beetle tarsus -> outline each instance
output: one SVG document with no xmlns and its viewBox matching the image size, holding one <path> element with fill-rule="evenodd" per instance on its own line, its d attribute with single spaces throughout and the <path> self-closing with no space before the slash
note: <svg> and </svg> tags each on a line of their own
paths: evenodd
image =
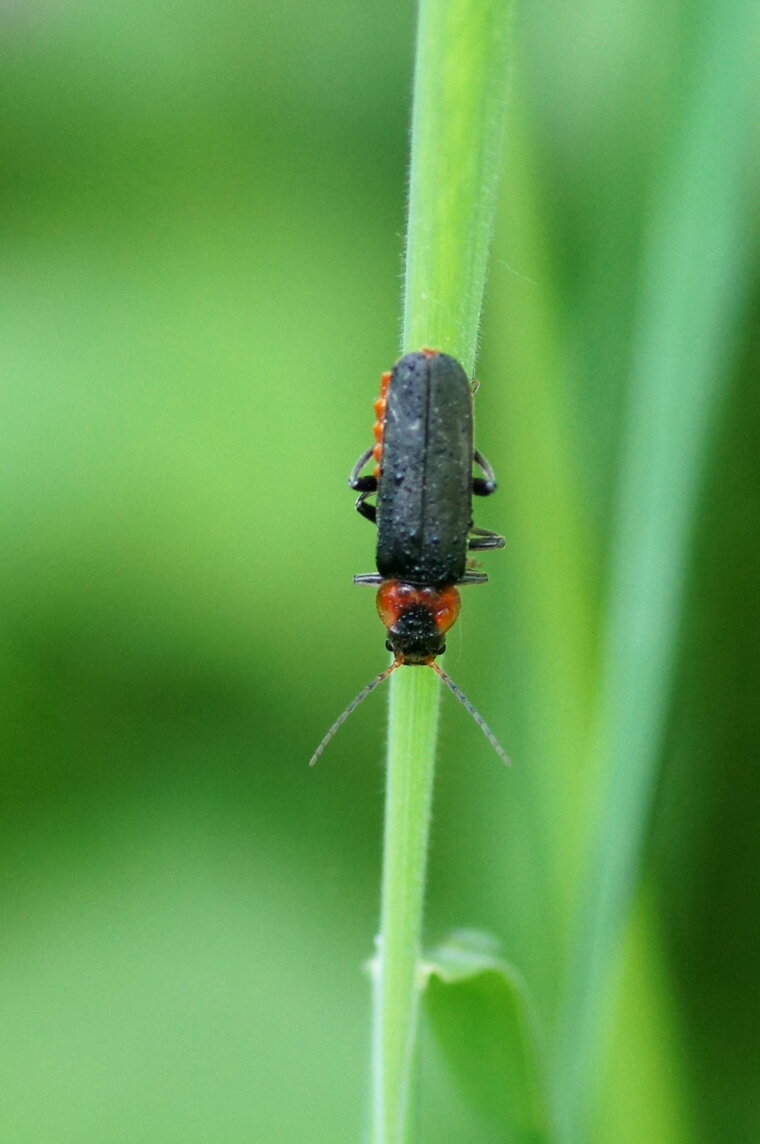
<svg viewBox="0 0 760 1144">
<path fill-rule="evenodd" d="M 468 544 L 468 549 L 472 551 L 478 551 L 500 549 L 505 547 L 506 542 L 504 537 L 489 530 L 476 527 L 472 527 L 470 531 L 471 535 Z"/>
</svg>

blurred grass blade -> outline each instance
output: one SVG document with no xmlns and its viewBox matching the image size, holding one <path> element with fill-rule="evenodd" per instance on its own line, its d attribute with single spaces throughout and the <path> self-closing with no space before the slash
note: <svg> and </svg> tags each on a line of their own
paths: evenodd
<svg viewBox="0 0 760 1144">
<path fill-rule="evenodd" d="M 429 955 L 424 964 L 424 1008 L 447 1063 L 475 1113 L 488 1124 L 494 1139 L 508 1140 L 513 1144 L 547 1144 L 550 1140 L 546 1079 L 537 1041 L 535 1017 L 525 983 L 517 973 L 497 956 L 492 938 L 474 931 L 458 931 Z"/>
<path fill-rule="evenodd" d="M 405 351 L 431 346 L 454 355 L 472 372 L 499 173 L 507 86 L 507 54 L 510 5 L 501 0 L 424 0 L 420 3 L 415 76 L 403 343 Z M 374 979 L 372 1058 L 372 1144 L 401 1144 L 408 1139 L 409 1084 L 414 1049 L 418 1003 L 417 979 L 440 683 L 432 673 L 406 667 L 392 676 L 380 941 Z"/>
<path fill-rule="evenodd" d="M 558 1077 L 559 1111 L 567 1140 L 582 1140 L 591 1084 L 603 1036 L 611 976 L 634 885 L 668 706 L 691 531 L 720 391 L 732 366 L 731 352 L 751 268 L 750 202 L 743 201 L 744 177 L 757 120 L 750 103 L 751 58 L 760 20 L 756 0 L 723 0 L 714 4 L 696 45 L 694 81 L 652 216 L 623 447 L 616 532 L 611 561 L 610 594 L 603 651 L 596 749 L 604 782 L 575 947 L 572 953 Z"/>
<path fill-rule="evenodd" d="M 509 328 L 502 330 L 497 349 L 501 375 L 509 380 L 498 393 L 499 436 L 503 446 L 498 472 L 512 509 L 508 527 L 510 589 L 525 633 L 520 651 L 520 681 L 530 687 L 530 704 L 541 710 L 540 719 L 529 718 L 524 729 L 527 765 L 520 779 L 529 791 L 524 808 L 542 870 L 542 896 L 549 900 L 558 932 L 566 939 L 575 910 L 574 889 L 582 835 L 576 803 L 590 783 L 583 754 L 588 715 L 595 692 L 598 619 L 595 561 L 599 548 L 581 438 L 573 411 L 577 363 L 562 331 L 565 317 L 549 242 L 550 229 L 536 158 L 535 130 L 517 88 L 511 102 L 507 160 L 511 175 L 503 197 L 503 221 L 496 236 L 491 305 L 497 313 L 509 314 Z M 532 278 L 510 269 L 510 265 L 526 270 Z M 556 964 L 549 973 L 556 981 Z"/>
<path fill-rule="evenodd" d="M 599 1100 L 594 1112 L 593 1137 L 595 1141 L 613 1141 L 617 1144 L 639 1144 L 643 1141 L 660 1141 L 669 1144 L 693 1144 L 696 1139 L 685 1074 L 683 1053 L 684 1045 L 670 981 L 670 967 L 662 949 L 658 903 L 645 886 L 631 913 L 622 944 L 620 988 L 614 1002 L 615 1019 L 613 1035 L 599 1064 L 596 1081 Z"/>
</svg>

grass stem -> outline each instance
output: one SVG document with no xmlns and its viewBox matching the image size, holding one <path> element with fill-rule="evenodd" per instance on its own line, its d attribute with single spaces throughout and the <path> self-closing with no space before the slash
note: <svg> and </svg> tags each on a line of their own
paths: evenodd
<svg viewBox="0 0 760 1144">
<path fill-rule="evenodd" d="M 507 55 L 510 5 L 501 0 L 422 0 L 420 5 L 415 76 L 409 209 L 406 257 L 403 345 L 405 352 L 429 345 L 455 356 L 472 372 L 500 169 L 507 82 Z M 409 1138 L 409 1100 L 418 1007 L 418 974 L 440 684 L 433 672 L 404 667 L 392 676 L 391 690 L 381 925 L 374 985 L 372 1091 L 372 1144 L 406 1144 Z"/>
</svg>

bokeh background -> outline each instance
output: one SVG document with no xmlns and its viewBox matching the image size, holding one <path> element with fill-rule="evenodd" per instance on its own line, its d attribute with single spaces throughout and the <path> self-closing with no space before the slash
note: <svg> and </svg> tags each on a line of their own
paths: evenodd
<svg viewBox="0 0 760 1144">
<path fill-rule="evenodd" d="M 386 661 L 371 593 L 351 587 L 352 573 L 372 570 L 373 532 L 353 511 L 345 475 L 369 441 L 378 376 L 397 356 L 415 5 L 401 0 L 105 3 L 37 0 L 2 5 L 2 257 L 0 315 L 1 718 L 0 1135 L 1 1144 L 340 1144 L 358 1139 L 364 1114 L 370 1000 L 363 970 L 377 925 L 382 815 L 384 698 L 376 695 L 344 728 L 314 772 L 305 763 L 334 715 Z M 506 774 L 461 710 L 445 696 L 427 915 L 431 942 L 460 924 L 492 931 L 529 983 L 550 1041 L 571 924 L 584 895 L 577 854 L 593 823 L 598 774 L 585 765 L 636 341 L 651 244 L 651 215 L 710 36 L 722 34 L 717 3 L 669 0 L 543 0 L 519 13 L 504 185 L 478 363 L 477 442 L 501 478 L 499 496 L 479 507 L 479 523 L 509 536 L 507 551 L 488 558 L 489 587 L 470 591 L 445 664 L 505 742 L 517 765 Z M 760 1135 L 758 820 L 758 413 L 757 137 L 747 123 L 739 225 L 742 252 L 711 366 L 717 392 L 700 450 L 695 516 L 678 593 L 677 640 L 657 742 L 656 792 L 640 881 L 626 929 L 622 985 L 594 1095 L 595 1140 L 748 1141 Z M 432 1040 L 423 1038 L 418 1122 L 421 1141 L 500 1141 L 451 1084 Z"/>
</svg>

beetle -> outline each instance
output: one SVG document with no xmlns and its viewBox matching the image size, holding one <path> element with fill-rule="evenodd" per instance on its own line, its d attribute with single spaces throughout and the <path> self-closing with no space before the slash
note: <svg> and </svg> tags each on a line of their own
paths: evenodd
<svg viewBox="0 0 760 1144">
<path fill-rule="evenodd" d="M 484 584 L 488 577 L 468 566 L 468 553 L 505 547 L 504 536 L 473 525 L 472 496 L 488 497 L 497 489 L 492 467 L 473 446 L 472 386 L 462 365 L 450 355 L 428 348 L 403 356 L 389 372 L 382 374 L 380 395 L 375 404 L 374 444 L 358 458 L 349 478 L 349 486 L 359 494 L 355 509 L 377 527 L 376 573 L 354 575 L 354 584 L 377 586 L 377 611 L 387 631 L 386 646 L 395 660 L 360 692 L 327 733 L 310 761 L 313 766 L 341 724 L 371 692 L 401 665 L 431 667 L 477 722 L 496 751 L 508 763 L 505 752 L 480 715 L 435 660 L 445 651 L 445 636 L 458 618 L 460 604 L 459 585 Z M 373 474 L 361 475 L 373 458 L 375 463 Z M 473 464 L 482 475 L 473 476 Z"/>
</svg>

